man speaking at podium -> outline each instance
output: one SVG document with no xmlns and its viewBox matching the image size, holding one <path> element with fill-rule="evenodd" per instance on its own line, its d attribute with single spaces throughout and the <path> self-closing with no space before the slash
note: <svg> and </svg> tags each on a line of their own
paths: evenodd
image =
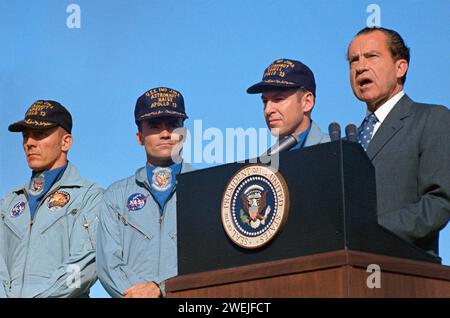
<svg viewBox="0 0 450 318">
<path fill-rule="evenodd" d="M 299 61 L 286 59 L 279 59 L 275 61 L 264 71 L 263 80 L 247 89 L 247 93 L 252 94 L 262 93 L 261 98 L 264 105 L 264 116 L 267 124 L 272 134 L 280 138 L 287 136 L 292 134 L 298 136 L 298 143 L 292 149 L 297 149 L 330 141 L 329 136 L 321 131 L 317 125 L 311 120 L 311 114 L 315 104 L 316 91 L 316 86 L 313 72 L 304 64 Z"/>
<path fill-rule="evenodd" d="M 358 139 L 375 167 L 377 192 L 378 220 L 380 224 L 405 240 L 412 243 L 438 257 L 438 244 L 439 232 L 448 223 L 450 216 L 450 112 L 446 107 L 416 103 L 407 96 L 403 90 L 410 59 L 409 50 L 402 38 L 397 32 L 383 28 L 365 28 L 356 35 L 348 47 L 348 58 L 350 69 L 350 83 L 355 96 L 367 104 L 367 114 L 359 130 Z"/>
</svg>

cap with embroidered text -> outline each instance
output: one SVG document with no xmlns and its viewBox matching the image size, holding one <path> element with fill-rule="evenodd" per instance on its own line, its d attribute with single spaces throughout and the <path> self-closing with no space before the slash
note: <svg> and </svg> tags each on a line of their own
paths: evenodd
<svg viewBox="0 0 450 318">
<path fill-rule="evenodd" d="M 51 100 L 37 100 L 30 106 L 25 115 L 24 120 L 21 120 L 9 125 L 8 130 L 12 132 L 22 132 L 26 127 L 36 129 L 47 129 L 59 126 L 63 128 L 68 132 L 71 133 L 72 127 L 72 116 L 66 108 L 58 102 Z"/>
<path fill-rule="evenodd" d="M 247 93 L 254 94 L 273 89 L 288 89 L 301 88 L 312 93 L 315 96 L 316 87 L 314 75 L 310 68 L 301 62 L 299 61 L 287 59 L 277 59 L 270 65 L 265 70 L 262 81 L 255 84 L 247 89 Z"/>
<path fill-rule="evenodd" d="M 184 99 L 181 93 L 173 89 L 165 87 L 158 87 L 149 90 L 137 99 L 134 113 L 136 123 L 145 120 L 150 120 L 155 118 L 168 117 L 175 117 L 184 119 L 188 118 L 185 111 Z"/>
</svg>

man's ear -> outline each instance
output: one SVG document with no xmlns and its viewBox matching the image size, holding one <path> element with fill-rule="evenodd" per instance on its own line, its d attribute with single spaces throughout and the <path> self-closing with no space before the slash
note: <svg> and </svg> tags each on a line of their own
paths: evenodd
<svg viewBox="0 0 450 318">
<path fill-rule="evenodd" d="M 138 143 L 139 143 L 139 145 L 143 146 L 144 144 L 143 136 L 142 135 L 140 131 L 139 130 L 136 134 L 136 138 Z"/>
<path fill-rule="evenodd" d="M 404 59 L 400 59 L 395 62 L 396 68 L 397 75 L 396 73 L 396 75 L 398 79 L 402 78 L 406 73 L 408 69 L 409 66 L 407 61 Z"/>
<path fill-rule="evenodd" d="M 61 141 L 62 151 L 67 152 L 68 152 L 71 147 L 73 140 L 72 135 L 68 133 L 64 133 L 61 139 Z"/>
<path fill-rule="evenodd" d="M 306 92 L 302 97 L 301 102 L 303 113 L 309 113 L 311 112 L 313 108 L 315 103 L 315 99 L 314 95 L 310 92 Z"/>
</svg>

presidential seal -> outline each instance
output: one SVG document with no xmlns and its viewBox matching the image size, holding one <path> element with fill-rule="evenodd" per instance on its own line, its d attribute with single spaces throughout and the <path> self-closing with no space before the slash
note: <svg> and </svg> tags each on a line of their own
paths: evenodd
<svg viewBox="0 0 450 318">
<path fill-rule="evenodd" d="M 259 164 L 247 166 L 238 171 L 231 179 L 227 185 L 222 198 L 221 209 L 221 213 L 222 223 L 226 233 L 231 240 L 240 247 L 251 249 L 260 247 L 271 241 L 284 225 L 287 218 L 289 207 L 289 194 L 285 180 L 280 173 L 274 171 L 268 166 Z"/>
</svg>

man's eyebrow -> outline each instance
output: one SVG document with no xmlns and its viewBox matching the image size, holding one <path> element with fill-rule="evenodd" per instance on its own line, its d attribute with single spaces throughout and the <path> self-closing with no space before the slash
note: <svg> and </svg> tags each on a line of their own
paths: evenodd
<svg viewBox="0 0 450 318">
<path fill-rule="evenodd" d="M 347 57 L 348 61 L 352 61 L 358 59 L 359 59 L 359 55 L 358 54 L 354 54 L 352 55 L 348 55 Z"/>
<path fill-rule="evenodd" d="M 366 55 L 375 54 L 373 53 L 378 54 L 381 53 L 377 50 L 370 50 L 372 51 L 364 52 L 363 55 Z"/>
</svg>

